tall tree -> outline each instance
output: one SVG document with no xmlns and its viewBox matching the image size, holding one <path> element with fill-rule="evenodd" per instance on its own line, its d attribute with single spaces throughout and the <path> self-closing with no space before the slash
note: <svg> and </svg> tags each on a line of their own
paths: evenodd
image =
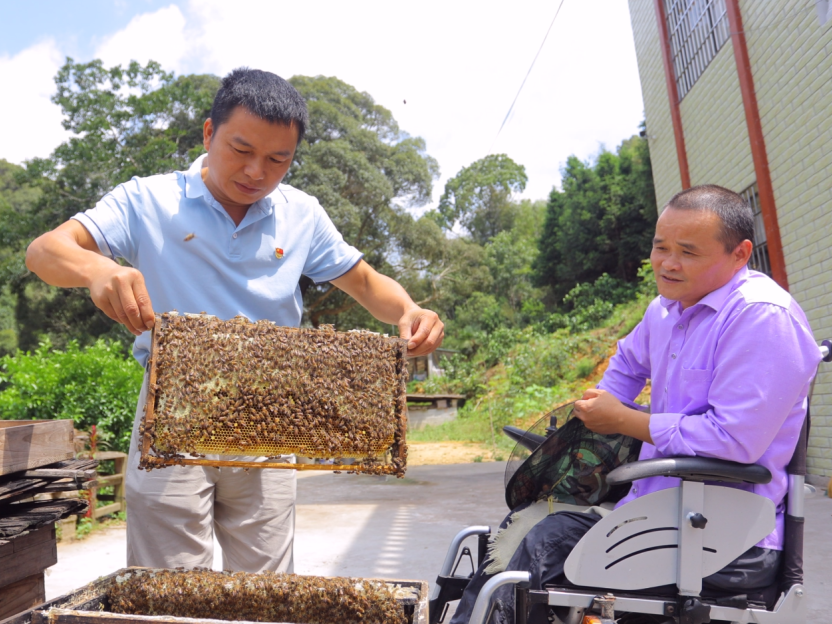
<svg viewBox="0 0 832 624">
<path fill-rule="evenodd" d="M 557 302 L 579 282 L 593 282 L 604 272 L 629 282 L 635 280 L 641 260 L 648 256 L 657 215 L 647 141 L 635 135 L 621 144 L 616 153 L 602 152 L 594 164 L 584 163 L 574 156 L 569 157 L 562 173 L 562 190 L 555 189 L 550 193 L 545 221 L 539 242 L 540 253 L 535 262 L 535 283 L 540 286 L 548 286 Z"/>
<path fill-rule="evenodd" d="M 488 155 L 464 168 L 446 183 L 444 192 L 439 203 L 439 211 L 449 229 L 459 223 L 478 243 L 483 244 L 501 232 L 512 228 L 515 216 L 515 204 L 512 200 L 512 193 L 522 192 L 527 182 L 527 178 L 524 167 L 516 163 L 505 154 Z"/>
</svg>

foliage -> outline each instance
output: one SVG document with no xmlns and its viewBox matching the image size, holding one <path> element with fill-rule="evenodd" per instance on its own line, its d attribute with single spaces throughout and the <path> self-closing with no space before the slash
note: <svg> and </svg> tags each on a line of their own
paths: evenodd
<svg viewBox="0 0 832 624">
<path fill-rule="evenodd" d="M 549 198 L 545 223 L 539 241 L 540 254 L 534 264 L 536 285 L 549 287 L 554 300 L 561 298 L 578 283 L 592 283 L 605 272 L 625 281 L 635 281 L 641 259 L 649 255 L 657 215 L 647 141 L 635 135 L 621 144 L 615 154 L 606 151 L 601 153 L 594 165 L 582 162 L 574 156 L 569 158 L 563 172 L 562 190 L 554 189 Z"/>
<path fill-rule="evenodd" d="M 442 361 L 445 376 L 428 380 L 411 389 L 430 393 L 463 392 L 470 396 L 456 420 L 409 433 L 411 441 L 435 441 L 450 440 L 479 442 L 494 447 L 495 454 L 507 454 L 515 444 L 500 432 L 504 425 L 528 427 L 554 407 L 579 397 L 584 389 L 597 384 L 596 368 L 609 354 L 610 346 L 640 320 L 651 297 L 639 291 L 634 299 L 615 305 L 611 314 L 594 329 L 574 333 L 565 328 L 550 334 L 537 332 L 530 326 L 515 336 L 516 342 L 510 346 L 497 365 L 489 367 L 485 364 L 490 358 L 485 346 L 475 356 L 467 360 L 459 355 Z M 497 433 L 492 439 L 492 430 Z"/>
<path fill-rule="evenodd" d="M 515 217 L 514 204 L 511 199 L 512 193 L 522 192 L 527 182 L 527 177 L 524 167 L 516 163 L 505 154 L 488 155 L 464 168 L 446 183 L 444 192 L 439 203 L 439 212 L 447 228 L 451 229 L 457 224 L 461 225 L 477 243 L 484 244 L 502 231 L 511 230 Z"/>
<path fill-rule="evenodd" d="M 106 441 L 114 449 L 127 452 L 136 406 L 144 372 L 141 366 L 132 358 L 126 359 L 119 345 L 100 340 L 87 347 L 80 347 L 77 342 L 71 340 L 65 351 L 54 349 L 48 339 L 31 353 L 18 352 L 2 358 L 0 377 L 0 418 L 15 420 L 42 419 L 72 419 L 76 428 L 88 431 L 96 425 L 99 442 Z"/>
<path fill-rule="evenodd" d="M 604 272 L 593 284 L 580 283 L 567 293 L 563 300 L 562 312 L 556 312 L 550 315 L 545 324 L 551 329 L 566 327 L 572 332 L 585 331 L 597 327 L 606 319 L 612 315 L 616 305 L 626 302 L 634 298 L 638 289 L 636 284 L 628 283 L 610 276 Z"/>
</svg>

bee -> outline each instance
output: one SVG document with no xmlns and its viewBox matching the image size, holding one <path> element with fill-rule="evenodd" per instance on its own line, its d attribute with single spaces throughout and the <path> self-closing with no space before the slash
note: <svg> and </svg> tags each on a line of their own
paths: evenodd
<svg viewBox="0 0 832 624">
<path fill-rule="evenodd" d="M 186 235 L 184 239 L 184 242 L 188 242 L 192 240 L 197 237 L 196 236 L 195 233 L 190 233 Z"/>
</svg>

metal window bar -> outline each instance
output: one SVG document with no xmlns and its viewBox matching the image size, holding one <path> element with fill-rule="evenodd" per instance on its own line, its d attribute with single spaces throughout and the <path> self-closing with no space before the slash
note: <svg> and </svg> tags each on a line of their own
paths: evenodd
<svg viewBox="0 0 832 624">
<path fill-rule="evenodd" d="M 664 0 L 679 101 L 686 95 L 730 36 L 725 0 Z"/>
<path fill-rule="evenodd" d="M 759 195 L 756 182 L 739 194 L 750 204 L 754 214 L 754 246 L 751 257 L 748 264 L 749 268 L 764 273 L 769 276 L 772 276 L 766 234 L 762 216 L 762 212 L 759 203 Z"/>
</svg>

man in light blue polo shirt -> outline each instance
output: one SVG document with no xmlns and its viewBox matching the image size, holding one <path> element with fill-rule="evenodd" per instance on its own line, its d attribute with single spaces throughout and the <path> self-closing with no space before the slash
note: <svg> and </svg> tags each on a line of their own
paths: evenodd
<svg viewBox="0 0 832 624">
<path fill-rule="evenodd" d="M 239 68 L 224 78 L 204 127 L 204 144 L 208 154 L 196 160 L 188 171 L 131 180 L 108 193 L 96 206 L 36 239 L 27 251 L 27 266 L 47 283 L 61 287 L 87 287 L 96 306 L 135 334 L 134 355 L 144 365 L 148 358 L 154 311 L 206 312 L 227 319 L 241 314 L 252 320 L 267 319 L 284 326 L 299 326 L 303 307 L 299 281 L 302 274 L 319 283 L 328 281 L 349 294 L 382 322 L 398 324 L 412 356 L 429 353 L 441 344 L 444 326 L 435 313 L 418 307 L 399 284 L 369 268 L 359 251 L 346 243 L 316 199 L 280 183 L 288 170 L 308 121 L 305 102 L 293 87 L 273 73 Z M 223 547 L 223 568 L 250 571 L 293 571 L 295 471 L 220 469 L 193 466 L 148 472 L 137 471 L 138 455 L 135 424 L 125 485 L 129 508 L 127 565 L 173 568 L 212 565 L 214 535 Z M 118 265 L 117 258 L 126 259 L 132 267 Z M 144 387 L 138 405 L 144 404 Z"/>
</svg>

